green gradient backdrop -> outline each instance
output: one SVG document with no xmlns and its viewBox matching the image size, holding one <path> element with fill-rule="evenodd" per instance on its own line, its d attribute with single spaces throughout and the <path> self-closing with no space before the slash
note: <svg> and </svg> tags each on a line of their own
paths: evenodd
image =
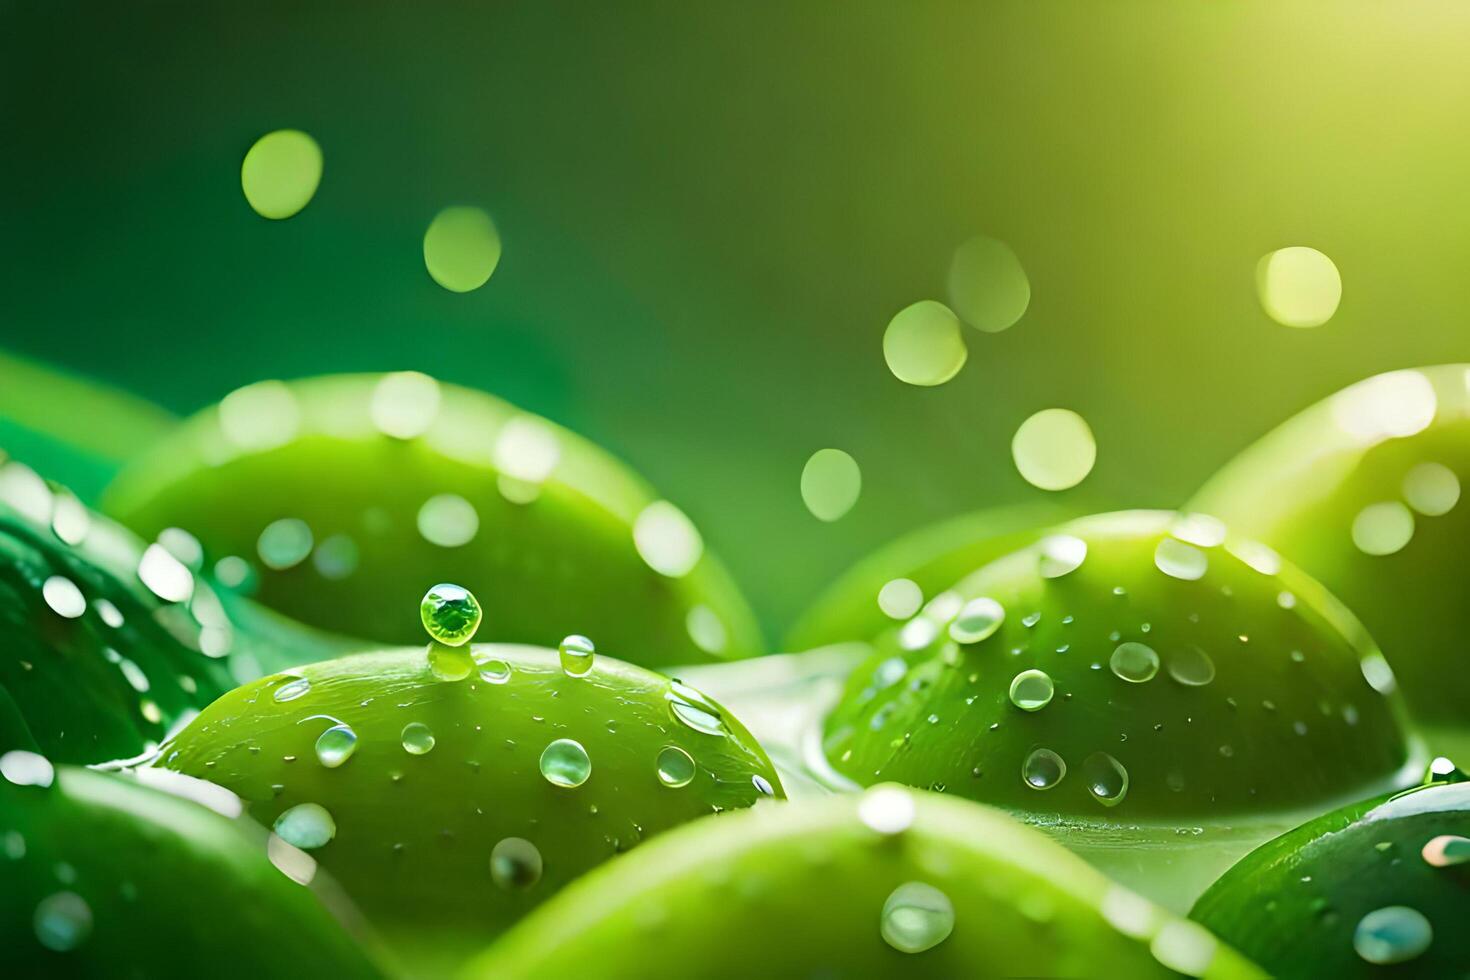
<svg viewBox="0 0 1470 980">
<path fill-rule="evenodd" d="M 691 513 L 746 586 L 774 633 L 847 562 L 899 531 L 976 506 L 1037 498 L 1009 463 L 1009 438 L 1020 421 L 1042 406 L 1071 406 L 1091 420 L 1100 445 L 1097 469 L 1071 496 L 1087 507 L 1175 504 L 1236 450 L 1296 409 L 1363 374 L 1470 356 L 1470 7 L 1461 2 L 1167 3 L 380 3 L 133 4 L 0 0 L 0 345 L 68 365 L 189 412 L 247 381 L 331 371 L 414 368 L 503 395 L 581 431 L 626 458 Z M 935 391 L 909 388 L 887 374 L 879 344 L 888 317 L 914 299 L 940 298 L 951 249 L 977 231 L 1010 241 L 1033 279 L 1031 311 L 1005 335 L 970 334 L 971 362 L 955 381 Z M 327 158 L 321 190 L 303 213 L 284 223 L 257 218 L 239 193 L 238 163 L 256 136 L 286 125 L 314 133 Z M 1287 243 L 1321 247 L 1341 268 L 1345 294 L 1336 319 L 1312 332 L 1268 322 L 1252 293 L 1256 258 Z M 451 202 L 484 204 L 502 228 L 505 258 L 485 289 L 459 296 L 435 287 L 421 264 L 420 236 L 434 212 Z M 797 489 L 805 457 L 823 445 L 848 449 L 864 466 L 864 497 L 847 519 L 823 526 L 804 511 Z"/>
</svg>

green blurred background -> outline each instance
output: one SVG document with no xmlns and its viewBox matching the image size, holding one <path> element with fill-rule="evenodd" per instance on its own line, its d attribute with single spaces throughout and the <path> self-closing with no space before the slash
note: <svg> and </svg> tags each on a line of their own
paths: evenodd
<svg viewBox="0 0 1470 980">
<path fill-rule="evenodd" d="M 626 459 L 690 513 L 745 586 L 773 636 L 848 562 L 897 533 L 973 507 L 1041 498 L 1013 470 L 1008 443 L 1019 422 L 1041 407 L 1069 406 L 1090 420 L 1100 447 L 1094 474 L 1062 498 L 1083 508 L 1176 504 L 1241 447 L 1295 410 L 1370 372 L 1470 357 L 1470 6 L 1462 2 L 800 3 L 91 3 L 0 0 L 0 346 L 67 366 L 188 413 L 255 379 L 408 367 L 501 395 L 578 430 Z M 1032 279 L 1031 310 L 1006 334 L 968 332 L 970 364 L 943 388 L 909 388 L 887 372 L 880 337 L 891 314 L 917 299 L 941 299 L 954 246 L 980 232 L 1009 241 Z M 256 137 L 283 126 L 311 132 L 326 154 L 322 187 L 302 214 L 281 223 L 258 218 L 240 194 L 239 162 Z M 1253 294 L 1256 259 L 1290 244 L 1314 245 L 1336 260 L 1345 287 L 1337 317 L 1317 330 L 1291 330 L 1267 320 Z M 485 288 L 459 296 L 434 285 L 422 265 L 422 232 L 442 206 L 484 205 L 499 224 L 505 256 Z M 848 517 L 828 526 L 806 512 L 797 489 L 804 460 L 824 446 L 845 448 L 863 465 L 864 496 Z"/>
</svg>

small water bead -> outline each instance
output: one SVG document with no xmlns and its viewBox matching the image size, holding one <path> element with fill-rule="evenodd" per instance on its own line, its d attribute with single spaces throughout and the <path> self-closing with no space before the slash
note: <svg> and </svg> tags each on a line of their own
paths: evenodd
<svg viewBox="0 0 1470 980">
<path fill-rule="evenodd" d="M 583 676 L 591 670 L 595 656 L 595 647 L 592 640 L 582 635 L 573 634 L 563 638 L 558 647 L 559 659 L 562 670 L 569 676 Z"/>
<path fill-rule="evenodd" d="M 262 563 L 271 569 L 279 571 L 291 568 L 307 558 L 313 548 L 313 536 L 309 527 L 304 521 L 294 518 L 285 518 L 275 521 L 265 527 L 257 539 L 257 551 Z"/>
<path fill-rule="evenodd" d="M 1421 912 L 1406 906 L 1387 906 L 1368 913 L 1360 920 L 1354 931 L 1353 948 L 1364 961 L 1378 965 L 1388 965 L 1406 962 L 1415 959 L 1428 949 L 1433 939 L 1432 926 Z"/>
<path fill-rule="evenodd" d="M 1209 685 L 1216 677 L 1216 668 L 1214 662 L 1204 651 L 1195 646 L 1187 646 L 1170 653 L 1167 663 L 1167 670 L 1171 678 L 1178 683 L 1191 687 L 1199 687 Z"/>
<path fill-rule="evenodd" d="M 591 772 L 591 761 L 584 747 L 577 741 L 570 739 L 557 739 L 548 744 L 540 756 L 539 767 L 542 774 L 550 784 L 564 788 L 576 788 L 586 782 Z"/>
<path fill-rule="evenodd" d="M 1416 465 L 1407 472 L 1403 480 L 1401 489 L 1407 503 L 1415 510 L 1427 516 L 1441 516 L 1453 510 L 1461 496 L 1461 483 L 1454 471 L 1439 463 L 1427 462 Z"/>
<path fill-rule="evenodd" d="M 923 604 L 923 593 L 921 587 L 910 579 L 902 578 L 892 580 L 884 584 L 879 591 L 877 601 L 882 612 L 891 618 L 905 620 L 916 614 Z"/>
<path fill-rule="evenodd" d="M 1160 664 L 1159 656 L 1150 646 L 1133 641 L 1127 641 L 1118 645 L 1111 656 L 1109 666 L 1114 675 L 1131 683 L 1142 683 L 1152 680 L 1157 674 Z"/>
<path fill-rule="evenodd" d="M 1087 555 L 1087 544 L 1083 539 L 1070 535 L 1050 535 L 1038 543 L 1039 561 L 1039 574 L 1044 578 L 1051 579 L 1060 578 L 1074 571 L 1082 565 Z"/>
<path fill-rule="evenodd" d="M 81 617 L 86 609 L 86 601 L 79 588 L 69 579 L 62 576 L 51 576 L 42 584 L 42 597 L 49 608 L 62 618 L 73 619 Z"/>
<path fill-rule="evenodd" d="M 491 659 L 481 663 L 480 679 L 486 683 L 498 685 L 506 683 L 511 677 L 511 667 L 505 660 Z"/>
<path fill-rule="evenodd" d="M 667 697 L 672 717 L 686 726 L 704 734 L 722 736 L 727 734 L 723 718 L 718 707 L 700 692 L 674 678 L 671 682 Z"/>
<path fill-rule="evenodd" d="M 1037 412 L 1023 422 L 1012 439 L 1012 456 L 1017 469 L 1027 482 L 1043 490 L 1058 491 L 1073 487 L 1085 479 L 1095 465 L 1097 448 L 1095 438 L 1086 421 L 1074 411 L 1060 408 L 1051 408 Z"/>
<path fill-rule="evenodd" d="M 860 821 L 874 832 L 887 836 L 902 833 L 911 827 L 916 814 L 916 805 L 912 794 L 905 788 L 891 784 L 881 784 L 865 791 L 859 801 L 856 813 Z"/>
<path fill-rule="evenodd" d="M 309 692 L 311 688 L 310 679 L 303 677 L 289 677 L 285 682 L 273 691 L 272 695 L 274 702 L 283 703 L 292 701 L 303 696 Z"/>
<path fill-rule="evenodd" d="M 436 741 L 434 734 L 428 726 L 420 722 L 409 722 L 401 731 L 400 740 L 405 751 L 413 755 L 425 755 L 434 748 Z"/>
<path fill-rule="evenodd" d="M 323 170 L 323 156 L 319 145 L 310 135 L 295 129 L 283 129 L 271 132 L 259 138 L 246 153 L 241 165 L 241 188 L 250 206 L 261 217 L 276 220 L 286 219 L 301 211 L 312 199 L 319 185 Z"/>
<path fill-rule="evenodd" d="M 960 321 L 950 309 L 941 303 L 926 300 L 912 304 L 897 313 L 888 324 L 883 337 L 883 354 L 889 370 L 899 381 L 918 386 L 936 386 L 950 381 L 965 364 L 968 354 Z"/>
<path fill-rule="evenodd" d="M 93 916 L 90 906 L 82 897 L 72 892 L 65 891 L 50 895 L 37 904 L 33 918 L 33 926 L 38 942 L 47 949 L 57 952 L 66 952 L 76 949 L 90 936 L 93 928 Z"/>
<path fill-rule="evenodd" d="M 54 783 L 55 773 L 52 763 L 42 755 L 25 750 L 12 750 L 0 755 L 0 776 L 13 785 L 22 786 L 50 787 Z"/>
<path fill-rule="evenodd" d="M 671 788 L 681 788 L 690 784 L 696 773 L 696 765 L 689 753 L 677 746 L 666 746 L 658 753 L 656 771 L 660 783 Z"/>
<path fill-rule="evenodd" d="M 1368 505 L 1355 516 L 1351 529 L 1351 536 L 1355 546 L 1367 555 L 1380 556 L 1396 553 L 1406 546 L 1413 537 L 1415 526 L 1413 514 L 1404 504 L 1397 501 L 1388 501 Z"/>
<path fill-rule="evenodd" d="M 1014 705 L 1024 711 L 1031 712 L 1039 711 L 1050 703 L 1054 695 L 1055 688 L 1052 678 L 1046 673 L 1038 669 L 1029 669 L 1019 673 L 1013 678 L 1009 690 L 1009 698 Z"/>
<path fill-rule="evenodd" d="M 1434 867 L 1447 867 L 1470 863 L 1470 838 L 1454 835 L 1440 835 L 1427 842 L 1422 849 L 1421 854 L 1425 862 Z"/>
<path fill-rule="evenodd" d="M 536 846 L 524 838 L 511 837 L 500 840 L 493 848 L 490 859 L 490 870 L 492 879 L 497 886 L 508 891 L 519 891 L 531 888 L 541 880 L 543 869 L 543 858 Z"/>
<path fill-rule="evenodd" d="M 1127 794 L 1129 786 L 1129 774 L 1120 761 L 1106 752 L 1095 752 L 1083 762 L 1082 775 L 1088 790 L 1092 797 L 1104 806 L 1112 807 L 1123 801 Z"/>
<path fill-rule="evenodd" d="M 939 945 L 951 935 L 956 920 L 952 901 L 939 889 L 921 882 L 911 881 L 898 886 L 886 899 L 882 911 L 880 931 L 885 942 L 898 951 L 911 954 L 920 953 Z"/>
<path fill-rule="evenodd" d="M 1176 579 L 1191 581 L 1201 579 L 1208 569 L 1208 556 L 1198 548 L 1172 537 L 1167 537 L 1160 540 L 1155 550 L 1154 563 L 1159 570 Z"/>
<path fill-rule="evenodd" d="M 421 622 L 432 639 L 439 643 L 454 647 L 463 645 L 473 637 L 481 622 L 482 612 L 480 605 L 472 593 L 460 586 L 448 583 L 441 583 L 428 590 L 420 604 Z"/>
<path fill-rule="evenodd" d="M 1342 284 L 1339 272 L 1332 260 L 1319 250 L 1304 246 L 1290 246 L 1267 253 L 1258 261 L 1256 269 L 1256 285 L 1259 302 L 1269 317 L 1277 323 L 1294 328 L 1311 328 L 1324 324 L 1335 314 L 1341 299 Z"/>
<path fill-rule="evenodd" d="M 809 458 L 802 471 L 800 485 L 802 499 L 811 515 L 824 522 L 832 522 L 841 518 L 856 504 L 861 492 L 861 470 L 854 458 L 843 450 L 826 448 L 817 451 Z"/>
<path fill-rule="evenodd" d="M 336 831 L 335 821 L 325 808 L 316 803 L 303 803 L 287 809 L 277 817 L 272 828 L 275 834 L 292 846 L 303 849 L 314 849 L 325 845 L 334 838 Z"/>
<path fill-rule="evenodd" d="M 759 794 L 764 797 L 773 797 L 775 793 L 774 789 L 769 781 L 763 776 L 757 774 L 752 776 L 752 784 Z"/>
<path fill-rule="evenodd" d="M 315 751 L 318 759 L 322 765 L 328 768 L 338 768 L 352 757 L 357 747 L 358 739 L 356 732 L 348 725 L 343 723 L 334 725 L 323 732 L 315 742 Z"/>
<path fill-rule="evenodd" d="M 1030 751 L 1023 764 L 1021 773 L 1024 783 L 1034 789 L 1043 791 L 1053 788 L 1063 780 L 1067 771 L 1066 763 L 1059 754 L 1047 748 L 1038 748 Z"/>
<path fill-rule="evenodd" d="M 993 635 L 1003 623 L 1006 612 L 999 602 L 989 597 L 980 597 L 971 600 L 963 606 L 949 627 L 949 637 L 959 643 L 970 644 L 984 640 Z"/>
</svg>

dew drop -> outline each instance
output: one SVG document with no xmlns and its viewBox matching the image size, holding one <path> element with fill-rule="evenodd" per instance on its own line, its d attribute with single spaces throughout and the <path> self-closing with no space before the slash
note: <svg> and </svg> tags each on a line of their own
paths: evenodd
<svg viewBox="0 0 1470 980">
<path fill-rule="evenodd" d="M 888 836 L 901 833 L 909 829 L 916 815 L 916 805 L 912 794 L 905 788 L 891 784 L 881 784 L 865 791 L 859 801 L 856 814 L 862 823 L 874 832 Z"/>
<path fill-rule="evenodd" d="M 1216 669 L 1213 660 L 1202 650 L 1195 646 L 1186 646 L 1171 653 L 1168 658 L 1167 669 L 1169 676 L 1178 683 L 1191 687 L 1207 686 L 1215 679 Z"/>
<path fill-rule="evenodd" d="M 286 681 L 274 690 L 272 696 L 274 701 L 282 703 L 291 701 L 301 697 L 310 691 L 311 687 L 309 679 L 302 677 L 289 677 Z"/>
<path fill-rule="evenodd" d="M 1060 578 L 1074 571 L 1082 565 L 1087 555 L 1087 544 L 1083 539 L 1070 535 L 1051 535 L 1042 539 L 1038 544 L 1039 558 L 1039 574 L 1044 578 L 1051 579 Z"/>
<path fill-rule="evenodd" d="M 1421 912 L 1406 906 L 1389 906 L 1366 913 L 1356 926 L 1353 937 L 1353 948 L 1364 961 L 1378 965 L 1387 965 L 1407 962 L 1423 954 L 1432 943 L 1433 935 L 1431 924 Z"/>
<path fill-rule="evenodd" d="M 1129 778 L 1126 768 L 1116 758 L 1105 752 L 1095 752 L 1083 762 L 1082 775 L 1089 792 L 1095 800 L 1107 807 L 1115 806 L 1125 798 L 1129 787 Z"/>
<path fill-rule="evenodd" d="M 590 671 L 594 663 L 595 647 L 592 640 L 582 635 L 573 634 L 563 638 L 558 647 L 559 659 L 562 670 L 569 676 L 583 676 Z"/>
<path fill-rule="evenodd" d="M 86 601 L 77 585 L 69 579 L 62 576 L 51 576 L 42 584 L 42 597 L 49 608 L 62 618 L 73 619 L 81 617 L 86 609 Z"/>
<path fill-rule="evenodd" d="M 1154 563 L 1159 570 L 1176 579 L 1191 581 L 1201 579 L 1208 569 L 1208 557 L 1202 550 L 1173 537 L 1165 537 L 1159 541 L 1154 553 Z"/>
<path fill-rule="evenodd" d="M 667 698 L 672 716 L 682 724 L 704 734 L 722 736 L 728 734 L 719 708 L 703 694 L 676 679 L 671 682 Z"/>
<path fill-rule="evenodd" d="M 55 774 L 53 764 L 42 755 L 25 750 L 12 750 L 0 755 L 0 775 L 8 782 L 17 786 L 34 786 L 44 788 L 49 787 L 54 783 Z"/>
<path fill-rule="evenodd" d="M 1009 698 L 1016 707 L 1028 712 L 1039 711 L 1050 703 L 1054 695 L 1054 684 L 1052 678 L 1040 669 L 1029 669 L 1016 674 L 1009 687 Z"/>
<path fill-rule="evenodd" d="M 1121 679 L 1133 683 L 1142 683 L 1152 680 L 1156 675 L 1160 665 L 1158 654 L 1150 647 L 1144 644 L 1132 641 L 1127 641 L 1118 645 L 1111 656 L 1109 664 L 1112 672 Z"/>
<path fill-rule="evenodd" d="M 93 916 L 90 906 L 82 897 L 72 892 L 65 891 L 49 895 L 37 904 L 33 918 L 33 925 L 37 941 L 47 949 L 57 952 L 66 952 L 76 949 L 90 936 L 93 926 Z"/>
<path fill-rule="evenodd" d="M 925 883 L 911 881 L 898 886 L 888 897 L 883 906 L 880 931 L 883 939 L 894 949 L 910 954 L 921 953 L 942 943 L 951 935 L 955 922 L 954 908 L 948 896 L 938 889 Z"/>
<path fill-rule="evenodd" d="M 431 751 L 437 742 L 431 729 L 425 724 L 418 722 L 409 722 L 401 731 L 401 743 L 405 751 L 413 755 L 424 755 Z"/>
<path fill-rule="evenodd" d="M 507 662 L 497 659 L 490 659 L 481 663 L 480 677 L 485 683 L 498 685 L 506 683 L 511 677 L 511 667 Z"/>
<path fill-rule="evenodd" d="M 980 597 L 971 600 L 965 604 L 949 627 L 949 637 L 959 643 L 970 644 L 984 640 L 993 635 L 1003 623 L 1006 612 L 999 602 L 989 597 Z"/>
<path fill-rule="evenodd" d="M 1059 754 L 1047 748 L 1036 748 L 1029 753 L 1022 766 L 1022 778 L 1026 785 L 1037 790 L 1049 790 L 1062 781 L 1068 771 L 1065 762 Z"/>
<path fill-rule="evenodd" d="M 664 785 L 671 788 L 681 788 L 690 784 L 696 774 L 696 766 L 692 757 L 682 748 L 670 745 L 663 748 L 658 754 L 656 770 L 659 781 Z"/>
<path fill-rule="evenodd" d="M 325 808 L 316 803 L 305 803 L 291 807 L 279 815 L 273 825 L 274 833 L 284 841 L 295 847 L 307 850 L 321 847 L 334 838 L 336 831 L 335 821 Z"/>
<path fill-rule="evenodd" d="M 548 744 L 540 756 L 539 765 L 540 771 L 547 781 L 556 786 L 566 788 L 577 788 L 587 781 L 591 772 L 591 761 L 586 751 L 580 743 L 571 739 L 557 739 Z"/>
<path fill-rule="evenodd" d="M 508 891 L 526 890 L 538 883 L 543 873 L 543 859 L 536 846 L 524 838 L 510 837 L 499 841 L 492 850 L 490 861 L 491 878 L 497 886 Z"/>
<path fill-rule="evenodd" d="M 466 643 L 473 637 L 481 622 L 482 611 L 479 603 L 467 589 L 448 583 L 441 583 L 428 590 L 421 602 L 420 609 L 421 620 L 430 637 L 437 642 L 450 646 L 460 646 Z"/>
<path fill-rule="evenodd" d="M 358 739 L 356 732 L 347 724 L 337 724 L 324 731 L 317 739 L 315 745 L 315 752 L 320 763 L 327 768 L 337 768 L 349 760 L 356 750 Z"/>
</svg>

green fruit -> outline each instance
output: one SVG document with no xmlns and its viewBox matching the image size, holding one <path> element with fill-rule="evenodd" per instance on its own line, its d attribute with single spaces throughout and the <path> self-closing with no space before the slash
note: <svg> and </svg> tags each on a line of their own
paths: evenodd
<svg viewBox="0 0 1470 980">
<path fill-rule="evenodd" d="M 828 587 L 788 633 L 785 648 L 797 652 L 839 642 L 872 640 L 895 621 L 880 606 L 880 594 L 887 585 L 904 580 L 912 582 L 924 599 L 934 596 L 984 564 L 1033 542 L 1040 529 L 1067 516 L 1055 505 L 1032 505 L 979 511 L 929 526 L 900 537 L 862 560 Z"/>
<path fill-rule="evenodd" d="M 1446 977 L 1470 975 L 1470 935 L 1464 928 L 1470 904 L 1470 782 L 1432 785 L 1348 806 L 1311 822 L 1260 847 L 1236 865 L 1201 898 L 1190 915 L 1256 959 L 1276 977 Z"/>
<path fill-rule="evenodd" d="M 587 634 L 611 654 L 651 665 L 740 657 L 761 652 L 759 632 L 741 595 L 685 517 L 607 454 L 566 430 L 484 394 L 406 373 L 380 376 L 337 376 L 295 383 L 265 382 L 241 390 L 183 425 L 175 436 L 125 471 L 107 495 L 108 510 L 144 534 L 175 524 L 195 532 L 213 556 L 243 556 L 261 566 L 258 598 L 267 605 L 315 627 L 385 643 L 414 642 L 421 636 L 412 603 L 437 581 L 456 581 L 472 589 L 484 604 L 485 637 L 546 644 L 572 633 Z"/>
<path fill-rule="evenodd" d="M 824 754 L 838 776 L 863 785 L 891 779 L 996 804 L 1052 827 L 1108 868 L 1177 905 L 1192 899 L 1207 868 L 1174 888 L 1139 846 L 1144 839 L 1166 863 L 1181 851 L 1179 838 L 1215 848 L 1214 868 L 1312 811 L 1398 783 L 1415 760 L 1386 664 L 1356 621 L 1315 583 L 1261 547 L 1230 538 L 1209 519 L 1156 512 L 1130 512 L 1087 518 L 1062 526 L 1033 546 L 989 564 L 931 603 L 914 620 L 879 640 L 873 656 L 849 678 L 843 700 L 825 721 Z M 1276 824 L 1252 829 L 1250 817 L 1275 813 Z"/>
<path fill-rule="evenodd" d="M 862 794 L 757 806 L 754 811 L 694 822 L 583 878 L 530 916 L 468 967 L 463 977 L 503 980 L 570 977 L 629 978 L 694 975 L 711 980 L 741 980 L 753 976 L 846 978 L 995 976 L 1256 977 L 1259 971 L 1200 927 L 1179 919 L 1115 884 L 1040 835 L 988 808 L 887 785 Z"/>
<path fill-rule="evenodd" d="M 749 805 L 780 784 L 764 753 L 739 723 L 691 689 L 640 668 L 598 655 L 579 675 L 562 670 L 557 651 L 495 644 L 453 648 L 434 646 L 350 656 L 249 683 L 216 701 L 162 750 L 157 764 L 215 781 L 244 797 L 253 816 L 303 847 L 320 843 L 312 852 L 412 963 L 443 966 L 485 941 L 585 870 L 672 826 L 707 813 Z"/>
<path fill-rule="evenodd" d="M 1470 508 L 1460 500 L 1460 485 L 1470 479 L 1470 395 L 1467 391 L 1467 364 L 1381 374 L 1349 387 L 1292 418 L 1247 450 L 1210 480 L 1189 506 L 1224 519 L 1233 530 L 1266 543 L 1318 578 L 1357 613 L 1384 649 L 1417 721 L 1458 733 L 1461 744 L 1470 744 L 1470 671 L 1463 669 L 1463 637 L 1470 633 L 1470 605 L 1459 584 L 1470 544 Z"/>
<path fill-rule="evenodd" d="M 320 879 L 303 888 L 272 864 L 271 854 L 300 879 L 314 868 L 310 857 L 273 843 L 251 822 L 221 814 L 239 813 L 239 801 L 219 788 L 170 773 L 119 775 L 63 766 L 54 770 L 40 757 L 17 752 L 0 760 L 0 867 L 5 870 L 0 891 L 0 957 L 8 977 L 95 976 L 193 978 L 205 970 L 216 976 L 330 977 L 380 977 L 361 943 L 366 937 L 349 935 L 337 918 L 351 919 L 349 906 Z"/>
</svg>

